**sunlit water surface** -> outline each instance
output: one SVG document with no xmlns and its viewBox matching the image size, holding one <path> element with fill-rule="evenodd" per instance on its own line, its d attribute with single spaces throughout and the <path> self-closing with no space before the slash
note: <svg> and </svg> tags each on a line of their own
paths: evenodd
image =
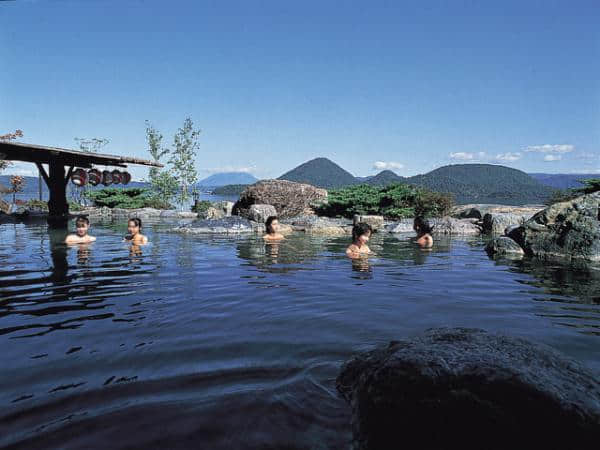
<svg viewBox="0 0 600 450">
<path fill-rule="evenodd" d="M 575 269 L 529 262 L 494 262 L 486 256 L 482 238 L 439 240 L 432 251 L 421 251 L 406 237 L 374 235 L 370 246 L 379 256 L 355 264 L 344 256 L 347 238 L 320 238 L 296 234 L 279 244 L 266 244 L 258 237 L 200 237 L 168 233 L 173 224 L 149 224 L 145 230 L 152 243 L 138 249 L 121 242 L 127 224 L 95 224 L 96 242 L 86 247 L 68 248 L 60 244 L 65 234 L 40 225 L 0 225 L 0 345 L 2 357 L 0 376 L 0 446 L 83 448 L 155 447 L 238 448 L 347 448 L 351 438 L 349 408 L 335 391 L 335 379 L 342 363 L 357 352 L 438 326 L 477 327 L 524 337 L 547 344 L 578 359 L 600 374 L 600 273 L 596 268 Z"/>
</svg>

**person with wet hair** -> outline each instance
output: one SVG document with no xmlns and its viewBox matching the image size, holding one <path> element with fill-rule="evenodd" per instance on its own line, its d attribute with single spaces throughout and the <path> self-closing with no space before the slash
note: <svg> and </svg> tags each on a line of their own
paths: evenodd
<svg viewBox="0 0 600 450">
<path fill-rule="evenodd" d="M 88 234 L 89 226 L 89 219 L 85 216 L 81 215 L 76 218 L 75 222 L 76 228 L 76 233 L 69 234 L 66 238 L 65 241 L 66 244 L 83 244 L 92 242 L 96 240 L 96 238 Z"/>
<path fill-rule="evenodd" d="M 145 235 L 141 234 L 142 222 L 140 218 L 135 217 L 128 220 L 128 225 L 127 229 L 129 234 L 125 238 L 125 240 L 130 242 L 135 245 L 148 244 L 148 239 Z"/>
<path fill-rule="evenodd" d="M 279 224 L 277 216 L 269 216 L 265 223 L 266 233 L 263 237 L 264 240 L 269 241 L 278 241 L 286 238 L 279 232 Z"/>
<path fill-rule="evenodd" d="M 372 253 L 370 249 L 367 244 L 369 240 L 372 233 L 372 229 L 370 225 L 366 223 L 361 222 L 353 226 L 352 233 L 352 244 L 347 248 L 346 253 L 348 257 L 353 258 L 361 257 Z"/>
<path fill-rule="evenodd" d="M 416 243 L 423 248 L 431 248 L 433 245 L 433 240 L 432 236 L 433 228 L 428 221 L 421 216 L 419 216 L 414 219 L 413 226 L 414 231 L 417 233 Z"/>
</svg>

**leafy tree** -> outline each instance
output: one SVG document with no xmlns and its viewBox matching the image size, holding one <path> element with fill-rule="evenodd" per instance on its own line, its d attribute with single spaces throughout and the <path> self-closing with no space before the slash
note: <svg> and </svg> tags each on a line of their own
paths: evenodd
<svg viewBox="0 0 600 450">
<path fill-rule="evenodd" d="M 13 133 L 9 133 L 2 135 L 0 135 L 0 142 L 3 141 L 10 141 L 15 140 L 23 136 L 23 134 L 22 130 L 18 129 Z M 10 162 L 0 158 L 0 171 L 4 170 L 6 168 L 10 165 Z"/>
<path fill-rule="evenodd" d="M 178 184 L 176 179 L 168 168 L 161 170 L 156 167 L 152 167 L 149 172 L 149 177 L 153 194 L 161 203 L 168 204 L 177 193 Z M 149 152 L 155 162 L 160 163 L 162 158 L 169 154 L 170 150 L 162 146 L 163 135 L 151 125 L 149 121 L 146 121 L 146 136 Z"/>
<path fill-rule="evenodd" d="M 197 181 L 197 172 L 195 168 L 195 164 L 196 150 L 199 146 L 198 141 L 200 130 L 195 130 L 191 118 L 185 118 L 183 127 L 178 130 L 174 137 L 174 145 L 169 162 L 172 166 L 173 173 L 179 185 L 178 200 L 182 206 L 190 198 L 190 187 L 194 185 Z"/>
<path fill-rule="evenodd" d="M 89 191 L 86 195 L 89 199 L 93 201 L 95 206 L 114 208 L 125 208 L 130 209 L 151 207 L 161 209 L 166 209 L 170 206 L 162 204 L 153 195 L 151 190 L 144 188 L 106 188 L 98 191 Z"/>
<path fill-rule="evenodd" d="M 596 178 L 597 179 L 592 179 L 580 180 L 580 181 L 584 186 L 581 188 L 575 189 L 575 192 L 579 194 L 588 194 L 600 191 L 600 179 Z"/>
</svg>

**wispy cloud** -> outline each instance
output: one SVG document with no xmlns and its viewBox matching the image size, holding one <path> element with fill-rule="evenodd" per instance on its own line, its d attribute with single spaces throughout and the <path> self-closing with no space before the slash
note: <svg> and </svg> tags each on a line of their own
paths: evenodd
<svg viewBox="0 0 600 450">
<path fill-rule="evenodd" d="M 545 155 L 543 159 L 545 162 L 549 162 L 558 161 L 562 160 L 562 155 L 558 154 L 559 155 L 548 154 L 546 155 Z"/>
<path fill-rule="evenodd" d="M 212 168 L 206 168 L 201 171 L 211 174 L 218 173 L 227 173 L 231 172 L 246 173 L 253 173 L 257 171 L 257 165 L 253 165 L 251 166 L 224 166 Z"/>
<path fill-rule="evenodd" d="M 475 153 L 467 152 L 453 152 L 449 154 L 450 159 L 462 161 L 470 161 L 476 159 L 476 155 Z"/>
<path fill-rule="evenodd" d="M 499 162 L 513 162 L 521 159 L 522 157 L 521 153 L 517 152 L 516 153 L 508 152 L 507 153 L 497 154 L 495 158 L 494 159 Z"/>
<path fill-rule="evenodd" d="M 591 153 L 583 152 L 576 155 L 576 158 L 582 160 L 595 160 L 600 159 L 600 155 L 595 153 Z"/>
<path fill-rule="evenodd" d="M 373 164 L 373 168 L 377 170 L 396 170 L 403 169 L 404 165 L 401 163 L 395 162 L 391 162 L 377 161 Z"/>
<path fill-rule="evenodd" d="M 558 145 L 554 144 L 546 144 L 542 145 L 534 145 L 525 147 L 525 152 L 532 152 L 552 154 L 562 154 L 569 153 L 575 150 L 575 146 L 570 144 L 562 144 Z"/>
<path fill-rule="evenodd" d="M 32 163 L 14 162 L 7 168 L 1 173 L 4 175 L 11 175 L 30 176 L 34 177 L 38 176 L 38 169 Z"/>
</svg>

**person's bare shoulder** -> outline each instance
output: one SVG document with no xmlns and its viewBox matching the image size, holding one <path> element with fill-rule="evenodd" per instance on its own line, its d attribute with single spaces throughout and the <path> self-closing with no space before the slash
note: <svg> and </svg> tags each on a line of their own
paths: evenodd
<svg viewBox="0 0 600 450">
<path fill-rule="evenodd" d="M 88 241 L 90 242 L 92 242 L 96 241 L 96 237 L 92 236 L 88 236 Z"/>
<path fill-rule="evenodd" d="M 65 238 L 64 242 L 67 244 L 75 243 L 79 242 L 80 238 L 76 235 L 74 234 L 70 234 Z"/>
</svg>

